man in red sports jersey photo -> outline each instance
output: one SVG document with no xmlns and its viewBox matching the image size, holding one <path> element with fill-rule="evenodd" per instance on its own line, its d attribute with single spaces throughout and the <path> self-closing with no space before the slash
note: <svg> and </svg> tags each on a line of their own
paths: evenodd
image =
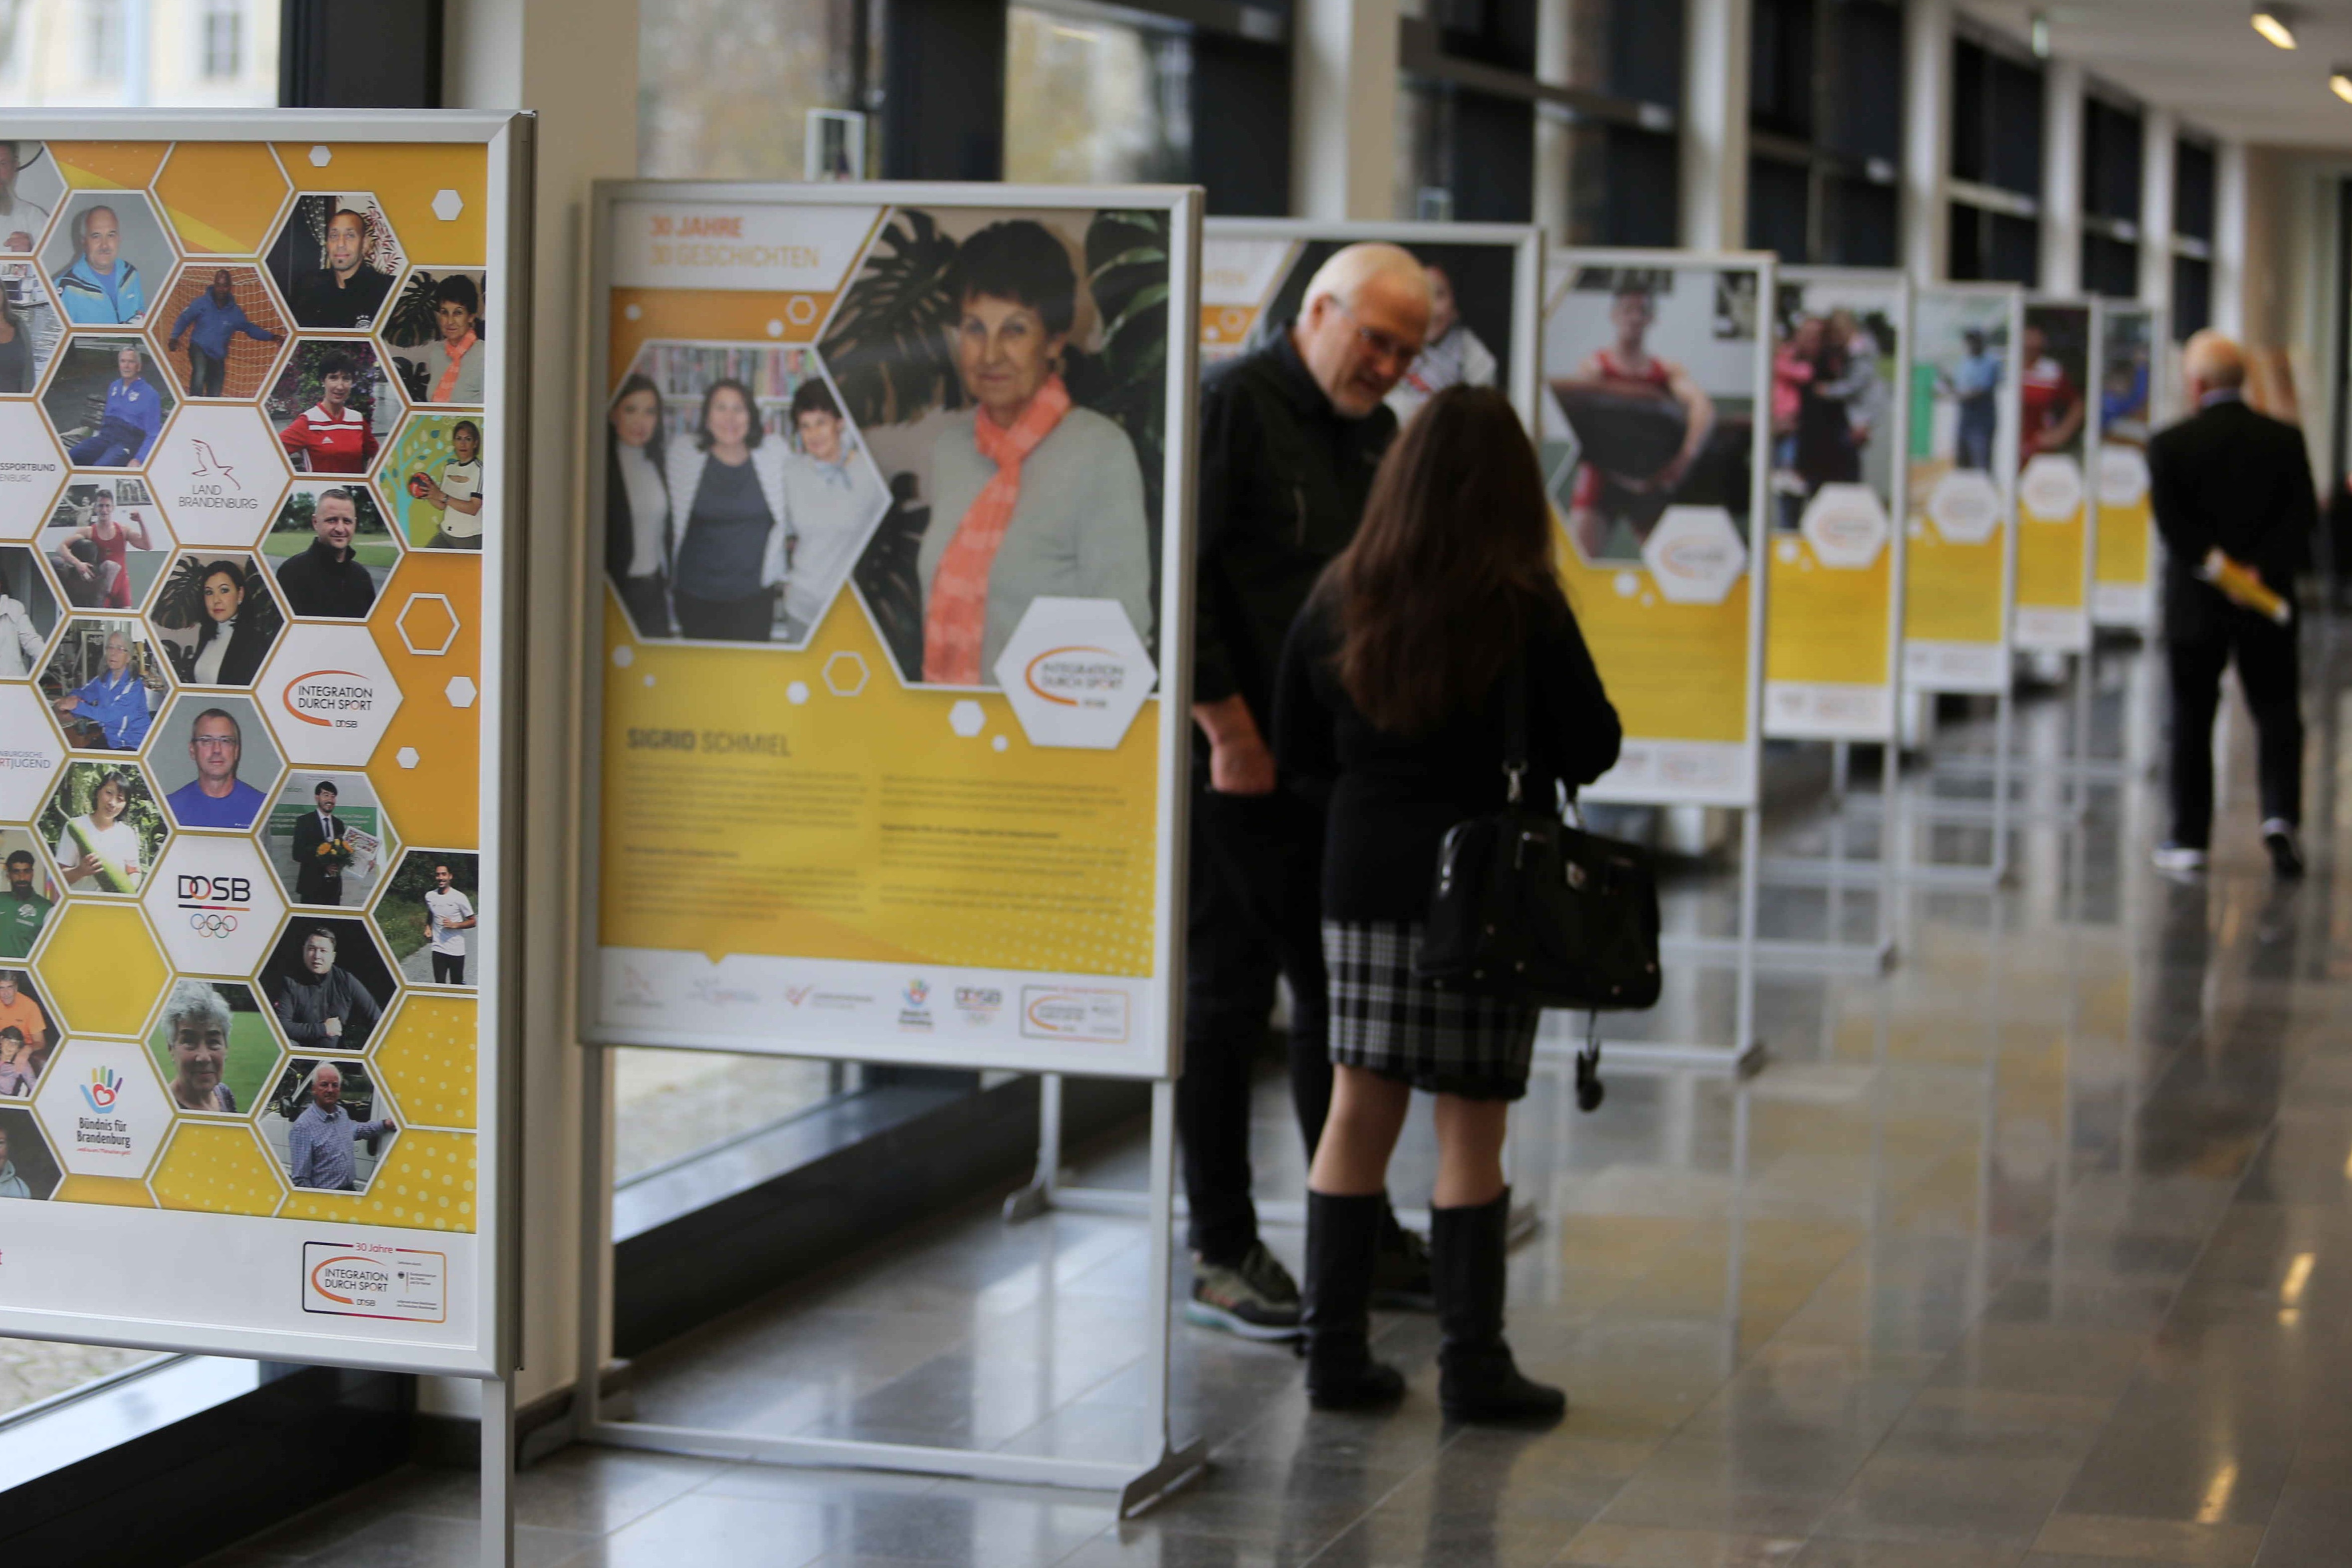
<svg viewBox="0 0 2352 1568">
<path fill-rule="evenodd" d="M 2082 394 L 2058 356 L 2051 352 L 2043 327 L 2030 322 L 2023 328 L 2021 391 L 2022 407 L 2020 468 L 2038 454 L 2067 451 L 2082 431 L 2087 407 Z"/>
<path fill-rule="evenodd" d="M 378 451 L 379 445 L 368 414 L 350 401 L 358 377 L 354 363 L 346 353 L 330 353 L 320 363 L 320 401 L 295 417 L 280 433 L 280 440 L 300 470 L 315 474 L 363 474 Z"/>
</svg>

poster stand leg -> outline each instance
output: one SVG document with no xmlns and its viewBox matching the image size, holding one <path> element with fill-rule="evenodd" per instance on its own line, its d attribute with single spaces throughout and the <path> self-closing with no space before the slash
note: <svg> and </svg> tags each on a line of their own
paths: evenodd
<svg viewBox="0 0 2352 1568">
<path fill-rule="evenodd" d="M 509 1378 L 502 1376 L 481 1381 L 480 1462 L 480 1568 L 510 1568 L 514 1561 L 514 1385 Z"/>
<path fill-rule="evenodd" d="M 1852 746 L 1843 740 L 1832 742 L 1830 845 L 1827 856 L 1775 857 L 1762 861 L 1760 874 L 1777 884 L 1823 888 L 1827 893 L 1826 935 L 1822 942 L 1763 938 L 1757 943 L 1759 962 L 1771 973 L 1876 975 L 1892 969 L 1896 955 L 1891 920 L 1895 844 L 1887 811 L 1881 809 L 1879 855 L 1875 865 L 1849 860 L 1845 853 L 1849 807 L 1860 804 L 1852 792 Z M 1877 899 L 1874 934 L 1865 943 L 1842 940 L 1846 889 L 1873 888 Z M 1899 772 L 1899 751 L 1891 740 L 1883 748 L 1883 801 L 1892 802 Z M 1661 943 L 1678 953 L 1702 955 L 1709 950 L 1704 941 L 1669 938 Z"/>
</svg>

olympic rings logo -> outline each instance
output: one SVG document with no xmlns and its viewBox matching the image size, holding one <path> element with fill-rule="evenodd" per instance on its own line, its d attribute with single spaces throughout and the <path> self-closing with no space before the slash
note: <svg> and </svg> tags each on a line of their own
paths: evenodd
<svg viewBox="0 0 2352 1568">
<path fill-rule="evenodd" d="M 198 911 L 189 914 L 190 930 L 201 936 L 218 938 L 233 934 L 238 928 L 238 918 L 233 914 Z"/>
</svg>

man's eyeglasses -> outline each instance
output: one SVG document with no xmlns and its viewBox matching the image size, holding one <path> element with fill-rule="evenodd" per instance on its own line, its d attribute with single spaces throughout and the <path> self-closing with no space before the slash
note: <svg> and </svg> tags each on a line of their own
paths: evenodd
<svg viewBox="0 0 2352 1568">
<path fill-rule="evenodd" d="M 1384 331 L 1365 325 L 1351 308 L 1335 299 L 1332 303 L 1352 324 L 1359 342 L 1377 358 L 1385 362 L 1400 375 L 1409 369 L 1423 350 L 1420 343 L 1408 343 Z"/>
</svg>

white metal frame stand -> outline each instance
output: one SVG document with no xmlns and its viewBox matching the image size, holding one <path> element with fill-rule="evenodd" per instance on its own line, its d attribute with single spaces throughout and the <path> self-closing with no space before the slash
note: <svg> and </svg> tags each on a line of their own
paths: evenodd
<svg viewBox="0 0 2352 1568">
<path fill-rule="evenodd" d="M 605 1447 L 782 1466 L 858 1468 L 1117 1493 L 1119 1517 L 1133 1518 L 1197 1477 L 1206 1468 L 1206 1441 L 1173 1442 L 1169 1428 L 1175 1144 L 1174 1082 L 1167 1078 L 1151 1080 L 1151 1185 L 1139 1194 L 1152 1219 L 1150 1256 L 1146 1434 L 1158 1451 L 1148 1459 L 1067 1458 L 978 1449 L 754 1432 L 611 1419 L 603 1415 L 601 1388 L 608 1305 L 604 1260 L 610 1247 L 611 1191 L 605 1180 L 604 1047 L 585 1044 L 583 1124 L 591 1145 L 583 1160 L 583 1225 L 578 1354 L 572 1415 L 575 1440 Z M 1058 1135 L 1058 1080 L 1051 1115 Z"/>
<path fill-rule="evenodd" d="M 515 1416 L 514 1386 L 510 1378 L 499 1377 L 480 1381 L 480 1529 L 479 1559 L 482 1568 L 510 1568 L 514 1562 L 515 1531 Z"/>
</svg>

